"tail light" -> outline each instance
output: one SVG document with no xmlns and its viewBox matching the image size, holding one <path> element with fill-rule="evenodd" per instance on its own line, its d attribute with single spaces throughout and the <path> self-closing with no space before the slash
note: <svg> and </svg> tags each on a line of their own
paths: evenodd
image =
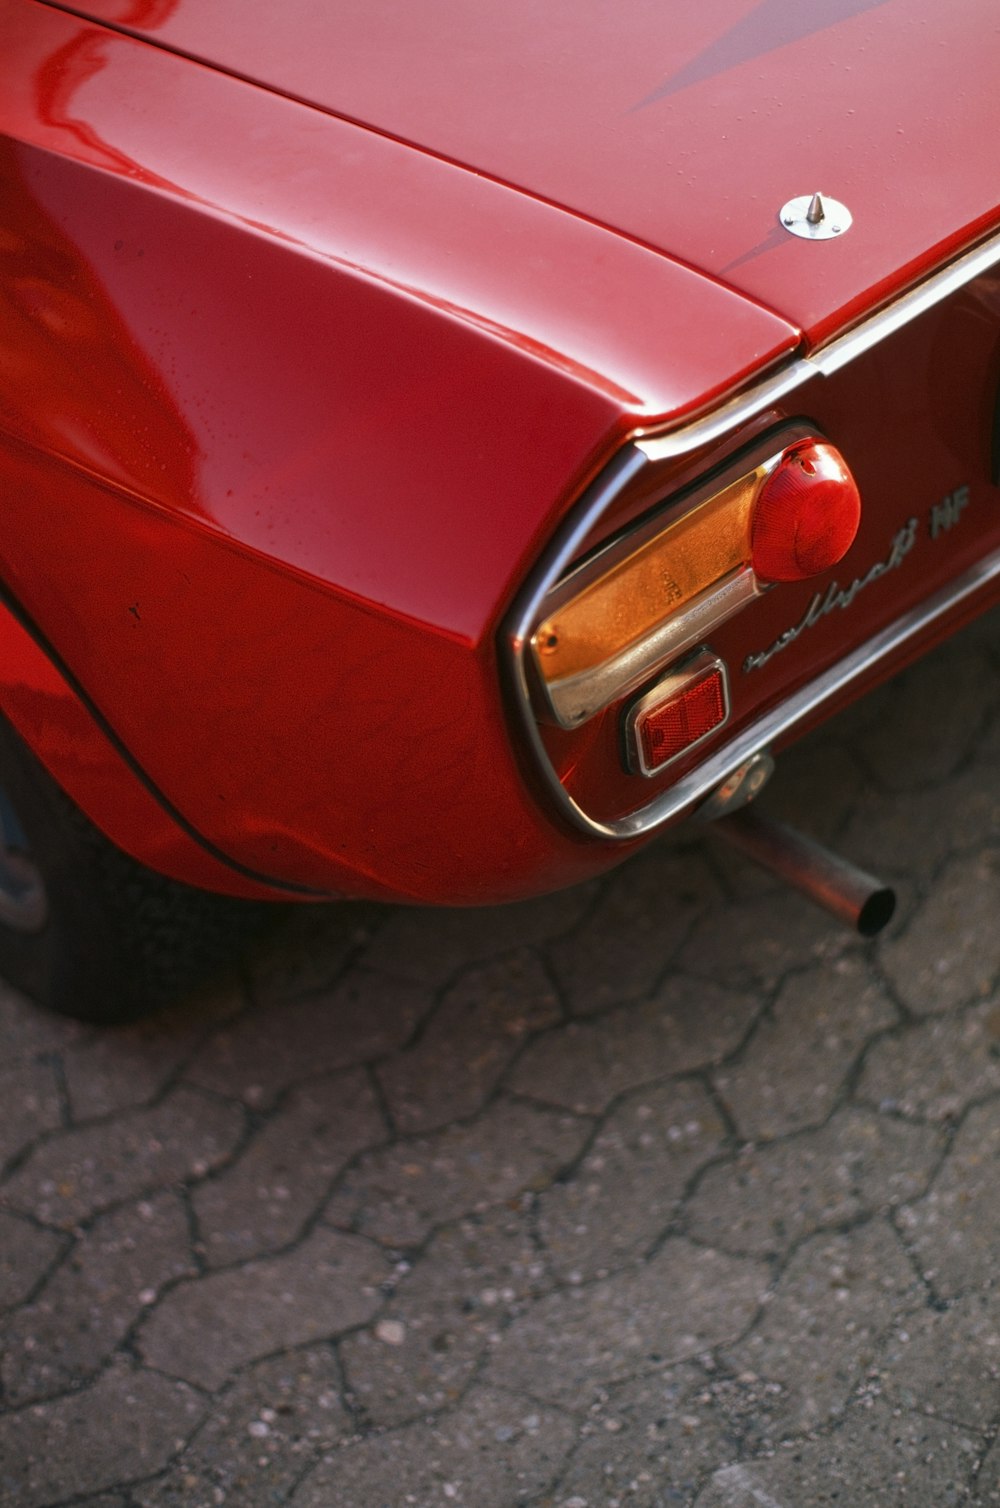
<svg viewBox="0 0 1000 1508">
<path fill-rule="evenodd" d="M 572 729 L 649 680 L 651 675 L 703 640 L 714 629 L 775 582 L 800 580 L 825 573 L 845 555 L 856 534 L 860 518 L 859 491 L 843 458 L 831 444 L 811 437 L 795 441 L 701 499 L 684 513 L 649 523 L 608 547 L 552 588 L 531 641 L 532 659 L 549 713 L 559 725 Z"/>
<path fill-rule="evenodd" d="M 788 450 L 761 485 L 753 506 L 751 521 L 751 564 L 759 580 L 776 583 L 799 580 L 824 573 L 843 558 L 856 536 L 860 520 L 861 506 L 857 487 L 840 453 L 828 443 L 805 442 Z"/>
</svg>

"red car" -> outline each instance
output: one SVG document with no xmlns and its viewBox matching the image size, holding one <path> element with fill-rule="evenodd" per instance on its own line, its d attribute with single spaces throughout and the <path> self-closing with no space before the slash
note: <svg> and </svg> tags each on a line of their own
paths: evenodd
<svg viewBox="0 0 1000 1508">
<path fill-rule="evenodd" d="M 246 0 L 0 0 L 0 691 L 4 800 L 0 970 L 62 1010 L 107 1019 L 160 997 L 230 914 L 230 901 L 348 896 L 463 905 L 526 897 L 593 875 L 699 808 L 721 816 L 757 791 L 784 744 L 1000 599 L 1000 180 L 995 161 L 1000 22 L 989 0 L 713 0 L 692 7 L 641 0 L 431 0 L 409 7 L 354 0 L 249 7 Z M 811 880 L 857 911 L 836 868 Z"/>
</svg>

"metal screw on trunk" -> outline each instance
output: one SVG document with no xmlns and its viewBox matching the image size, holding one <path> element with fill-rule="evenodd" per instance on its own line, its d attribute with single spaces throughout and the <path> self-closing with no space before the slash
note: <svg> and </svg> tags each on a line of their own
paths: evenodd
<svg viewBox="0 0 1000 1508">
<path fill-rule="evenodd" d="M 803 239 L 816 240 L 832 239 L 841 235 L 852 225 L 853 217 L 844 204 L 817 191 L 810 195 L 799 196 L 788 201 L 779 212 L 780 224 L 792 234 Z"/>
</svg>

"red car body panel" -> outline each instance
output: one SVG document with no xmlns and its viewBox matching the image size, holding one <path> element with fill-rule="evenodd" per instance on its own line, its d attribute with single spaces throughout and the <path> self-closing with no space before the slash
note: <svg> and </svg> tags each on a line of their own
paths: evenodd
<svg viewBox="0 0 1000 1508">
<path fill-rule="evenodd" d="M 312 889 L 473 899 L 572 877 L 589 867 L 573 841 L 556 845 L 513 760 L 496 678 L 494 636 L 500 612 L 565 503 L 636 418 L 701 407 L 743 343 L 743 375 L 793 347 L 796 333 L 784 322 L 628 241 L 339 121 L 27 2 L 4 4 L 4 203 L 13 227 L 3 282 L 8 365 L 3 394 L 5 515 L 0 530 L 4 580 L 158 791 L 219 848 L 262 875 Z M 112 836 L 130 842 L 46 750 L 53 772 Z M 247 141 L 266 139 L 269 172 L 247 179 Z M 690 355 L 665 369 L 657 350 L 679 335 Z M 498 822 L 484 835 L 479 822 L 484 787 L 497 803 Z M 625 318 L 625 300 L 640 295 L 652 314 L 640 325 Z M 166 138 L 155 128 L 165 114 L 179 126 Z M 455 266 L 440 265 L 442 232 Z M 380 856 L 391 811 L 390 859 Z"/>
<path fill-rule="evenodd" d="M 993 83 L 1000 71 L 1000 22 L 990 0 L 955 0 L 944 12 L 938 0 L 715 0 L 703 5 L 666 6 L 658 0 L 551 0 L 541 7 L 535 0 L 432 0 L 409 7 L 369 0 L 289 0 L 248 24 L 245 0 L 90 0 L 77 10 L 371 127 L 602 223 L 719 278 L 781 312 L 815 341 L 883 298 L 996 220 L 998 191 L 989 143 L 998 125 Z M 819 189 L 848 204 L 855 218 L 854 232 L 816 258 L 776 226 L 777 211 L 789 198 Z"/>
<path fill-rule="evenodd" d="M 45 753 L 45 763 L 58 774 L 65 789 L 72 790 L 81 809 L 104 815 L 121 848 L 144 857 L 146 864 L 205 890 L 217 890 L 260 900 L 275 899 L 276 888 L 234 868 L 232 862 L 212 852 L 206 841 L 190 831 L 180 814 L 151 792 L 148 783 L 121 751 L 52 658 L 8 607 L 0 605 L 0 681 L 3 710 L 30 746 Z"/>
<path fill-rule="evenodd" d="M 544 729 L 541 766 L 519 721 L 505 659 L 504 624 L 554 537 L 632 434 L 694 421 L 902 287 L 996 219 L 995 188 L 967 142 L 980 139 L 991 87 L 969 87 L 936 147 L 942 182 L 915 188 L 923 108 L 905 111 L 914 140 L 896 148 L 899 193 L 922 198 L 914 219 L 892 213 L 871 161 L 919 70 L 880 105 L 870 27 L 924 34 L 929 9 L 882 4 L 728 6 L 675 27 L 669 69 L 600 6 L 582 27 L 548 7 L 528 48 L 529 7 L 478 15 L 473 48 L 467 20 L 434 10 L 421 52 L 401 18 L 340 8 L 336 39 L 326 7 L 288 6 L 256 28 L 227 3 L 87 6 L 106 26 L 31 0 L 0 0 L 0 486 L 0 572 L 9 644 L 0 659 L 0 706 L 71 796 L 124 849 L 182 880 L 239 894 L 346 894 L 458 903 L 514 898 L 572 882 L 620 860 L 632 843 L 600 841 L 562 814 L 545 786 L 548 757 L 575 800 L 612 819 L 649 796 L 620 765 L 616 707 L 575 736 Z M 802 414 L 848 450 L 866 502 L 863 526 L 839 579 L 864 576 L 914 515 L 921 541 L 887 590 L 872 588 L 750 676 L 734 677 L 734 728 L 751 721 L 1000 543 L 986 452 L 999 363 L 995 284 L 987 275 L 841 372 L 752 411 L 744 424 L 662 468 L 663 496 Z M 820 20 L 836 44 L 813 101 L 829 106 L 835 69 L 860 68 L 856 130 L 808 123 L 797 71 L 783 112 L 765 110 L 738 153 L 719 145 L 726 121 L 815 55 Z M 822 580 L 772 592 L 719 631 L 717 647 L 734 667 L 799 621 Z M 857 226 L 837 245 L 794 242 L 775 221 L 781 200 L 818 186 L 851 201 Z M 983 78 L 996 28 L 969 4 L 949 29 L 948 52 Z M 967 487 L 968 507 L 932 549 L 924 522 L 941 499 Z M 992 598 L 986 590 L 921 635 L 922 646 Z M 690 184 L 666 199 L 655 185 L 683 176 L 671 153 L 693 153 Z M 628 518 L 624 493 L 594 537 Z M 402 86 L 407 57 L 422 83 Z"/>
</svg>

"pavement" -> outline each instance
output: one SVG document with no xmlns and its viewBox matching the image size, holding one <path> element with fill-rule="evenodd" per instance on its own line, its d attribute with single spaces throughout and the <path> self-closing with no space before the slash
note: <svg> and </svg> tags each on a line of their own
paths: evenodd
<svg viewBox="0 0 1000 1508">
<path fill-rule="evenodd" d="M 602 881 L 530 904 L 464 914 L 355 906 L 297 911 L 231 975 L 144 1027 L 102 1032 L 47 1017 L 11 991 L 0 991 L 0 1502 L 7 1508 L 272 1508 L 796 1508 L 1000 1503 L 1000 618 L 993 615 L 783 757 L 762 804 L 899 885 L 901 916 L 877 942 L 862 942 L 723 846 L 695 835 L 656 846 Z"/>
</svg>

